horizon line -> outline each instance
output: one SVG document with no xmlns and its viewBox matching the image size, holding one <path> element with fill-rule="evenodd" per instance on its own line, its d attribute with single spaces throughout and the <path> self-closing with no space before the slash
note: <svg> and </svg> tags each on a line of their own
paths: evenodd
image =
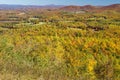
<svg viewBox="0 0 120 80">
<path fill-rule="evenodd" d="M 88 4 L 82 5 L 72 4 L 66 5 L 62 4 L 64 5 L 60 4 L 46 4 L 42 5 L 34 4 L 0 4 L 1 5 L 13 5 L 14 7 L 14 5 L 27 6 L 47 6 L 51 5 L 60 6 L 68 6 L 72 5 L 77 6 L 84 6 L 88 5 L 97 6 L 105 6 L 117 4 L 120 5 L 120 3 L 115 3 L 111 4 L 101 5 L 96 5 Z"/>
</svg>

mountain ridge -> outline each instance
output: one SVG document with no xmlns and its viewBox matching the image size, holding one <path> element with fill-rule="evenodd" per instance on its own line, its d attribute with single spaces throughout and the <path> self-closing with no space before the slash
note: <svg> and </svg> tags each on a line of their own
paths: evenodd
<svg viewBox="0 0 120 80">
<path fill-rule="evenodd" d="M 104 10 L 102 11 L 107 10 L 115 10 L 120 11 L 120 4 L 110 4 L 112 5 L 102 6 L 95 6 L 91 5 L 77 6 L 73 5 L 67 6 L 60 8 L 60 10 L 67 11 L 75 11 L 86 10 L 90 11 L 91 10 L 98 10 L 96 11 L 101 10 L 99 11 Z"/>
<path fill-rule="evenodd" d="M 58 8 L 60 10 L 69 11 L 73 11 L 86 10 L 93 10 L 97 9 L 102 10 L 108 10 L 106 9 L 111 10 L 115 9 L 116 10 L 120 10 L 120 4 L 113 4 L 104 6 L 100 6 L 88 5 L 81 6 L 75 5 L 67 5 L 69 6 L 63 5 L 56 5 L 52 4 L 46 5 L 19 5 L 5 4 L 0 4 L 0 9 L 15 9 L 28 8 Z"/>
</svg>

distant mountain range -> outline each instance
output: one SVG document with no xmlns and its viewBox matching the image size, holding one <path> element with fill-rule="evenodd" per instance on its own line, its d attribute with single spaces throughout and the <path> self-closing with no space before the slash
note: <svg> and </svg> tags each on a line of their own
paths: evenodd
<svg viewBox="0 0 120 80">
<path fill-rule="evenodd" d="M 12 5 L 4 4 L 0 4 L 0 9 L 15 9 L 28 8 L 59 8 L 64 6 L 62 5 L 55 5 L 53 4 L 41 6 L 35 5 Z"/>
<path fill-rule="evenodd" d="M 23 8 L 21 9 L 28 8 L 39 8 L 43 9 L 41 8 L 52 9 L 56 9 L 66 11 L 74 11 L 87 10 L 85 11 L 89 10 L 87 11 L 92 10 L 100 10 L 98 11 L 103 10 L 115 10 L 120 11 L 120 4 L 114 4 L 106 6 L 94 6 L 90 5 L 80 6 L 72 5 L 68 6 L 60 5 L 53 5 L 55 4 L 41 6 L 31 5 L 10 5 L 4 4 L 0 4 L 0 9 L 19 9 Z"/>
<path fill-rule="evenodd" d="M 103 10 L 101 11 L 106 10 L 115 10 L 120 11 L 120 4 L 111 4 L 113 5 L 103 6 L 94 6 L 90 5 L 80 6 L 70 5 L 72 6 L 67 6 L 60 8 L 60 10 L 69 11 L 77 11 L 84 10 L 88 11 L 93 10 L 91 11 L 95 10 L 99 11 Z"/>
</svg>

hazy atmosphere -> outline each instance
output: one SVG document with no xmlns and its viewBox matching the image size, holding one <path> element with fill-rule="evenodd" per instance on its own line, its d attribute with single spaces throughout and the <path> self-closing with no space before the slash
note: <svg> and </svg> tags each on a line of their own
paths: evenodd
<svg viewBox="0 0 120 80">
<path fill-rule="evenodd" d="M 0 0 L 0 80 L 120 80 L 120 0 Z"/>
<path fill-rule="evenodd" d="M 62 5 L 89 5 L 87 4 L 92 5 L 106 5 L 120 3 L 120 0 L 0 0 L 0 4 L 17 4 L 30 5 L 47 5 L 51 4 Z"/>
</svg>

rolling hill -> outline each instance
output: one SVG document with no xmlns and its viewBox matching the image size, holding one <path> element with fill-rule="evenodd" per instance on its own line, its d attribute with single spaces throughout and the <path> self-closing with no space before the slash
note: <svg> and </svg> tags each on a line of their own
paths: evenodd
<svg viewBox="0 0 120 80">
<path fill-rule="evenodd" d="M 59 9 L 65 11 L 81 11 L 79 10 L 92 11 L 97 10 L 97 11 L 101 10 L 99 11 L 104 10 L 102 11 L 107 10 L 115 10 L 120 11 L 120 4 L 111 4 L 113 5 L 103 6 L 94 6 L 90 5 L 80 6 L 72 6 L 74 5 L 70 6 L 66 6 Z"/>
</svg>

